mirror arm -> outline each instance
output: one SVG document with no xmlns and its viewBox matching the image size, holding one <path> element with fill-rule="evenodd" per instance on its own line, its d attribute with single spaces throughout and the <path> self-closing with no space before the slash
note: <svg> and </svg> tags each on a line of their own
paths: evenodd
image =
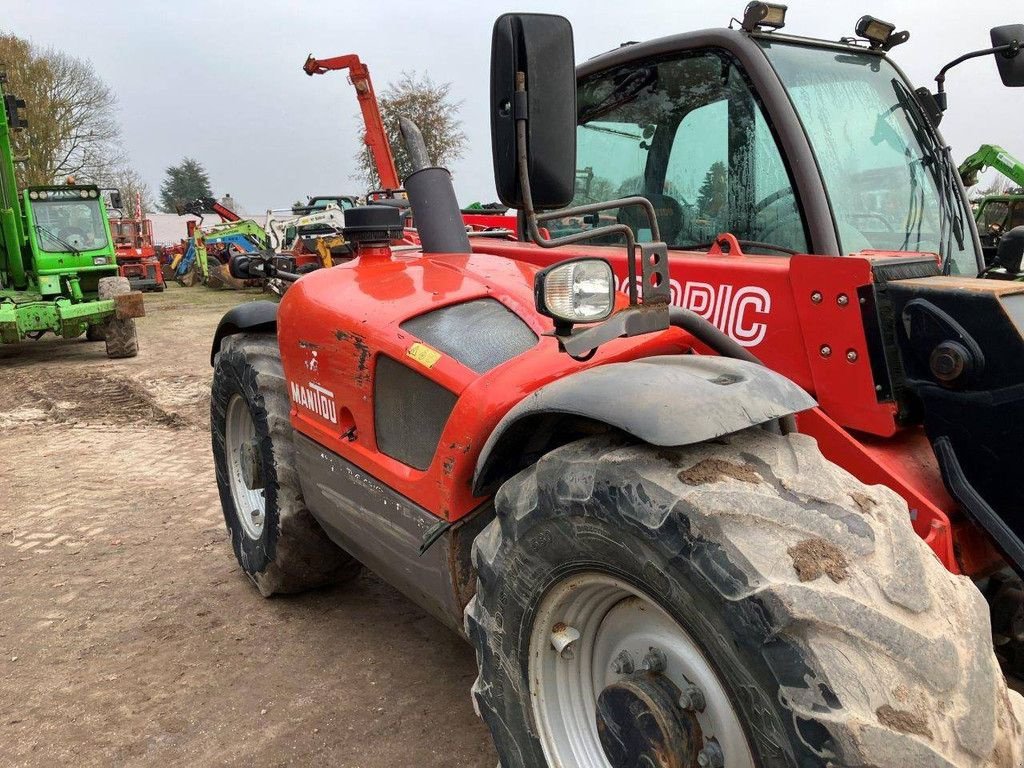
<svg viewBox="0 0 1024 768">
<path fill-rule="evenodd" d="M 628 287 L 630 303 L 634 305 L 638 303 L 636 259 L 636 241 L 632 229 L 627 225 L 619 223 L 560 237 L 548 239 L 541 237 L 538 222 L 569 216 L 580 215 L 633 205 L 642 207 L 646 213 L 654 242 L 661 242 L 660 230 L 653 204 L 646 197 L 638 196 L 539 213 L 534 208 L 529 177 L 529 162 L 526 131 L 527 117 L 525 113 L 525 72 L 516 72 L 517 111 L 515 116 L 516 135 L 517 168 L 528 237 L 533 243 L 543 248 L 554 248 L 603 236 L 617 234 L 625 238 L 628 254 Z"/>
<path fill-rule="evenodd" d="M 986 55 L 1003 54 L 1010 58 L 1018 55 L 1021 50 L 1021 44 L 1016 41 L 1003 45 L 975 51 L 963 55 L 946 64 L 939 72 L 935 79 L 938 86 L 935 98 L 941 111 L 947 110 L 947 96 L 945 90 L 946 73 L 952 68 L 968 60 Z"/>
</svg>

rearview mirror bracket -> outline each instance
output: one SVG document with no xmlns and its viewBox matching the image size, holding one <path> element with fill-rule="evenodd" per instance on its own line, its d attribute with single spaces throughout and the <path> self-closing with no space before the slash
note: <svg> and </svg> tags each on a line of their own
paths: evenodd
<svg viewBox="0 0 1024 768">
<path fill-rule="evenodd" d="M 1021 54 L 1023 40 L 1012 40 L 1007 43 L 971 52 L 963 55 L 946 64 L 939 72 L 935 79 L 938 87 L 934 97 L 939 109 L 943 112 L 947 109 L 948 103 L 945 88 L 946 73 L 954 67 L 970 59 L 990 55 L 1000 55 L 1008 59 L 1012 59 Z"/>
<path fill-rule="evenodd" d="M 518 174 L 527 234 L 532 242 L 543 248 L 554 248 L 607 235 L 620 235 L 626 240 L 628 272 L 628 292 L 631 305 L 651 305 L 664 304 L 667 309 L 670 299 L 667 246 L 662 240 L 653 204 L 645 197 L 637 196 L 550 211 L 538 212 L 534 209 L 529 174 L 529 153 L 527 145 L 526 73 L 517 72 L 515 97 L 513 106 L 516 129 L 516 149 Z M 645 210 L 654 242 L 638 244 L 631 228 L 625 224 L 619 223 L 602 226 L 595 229 L 549 239 L 542 237 L 539 228 L 539 222 L 570 216 L 581 216 L 629 206 L 638 206 Z"/>
</svg>

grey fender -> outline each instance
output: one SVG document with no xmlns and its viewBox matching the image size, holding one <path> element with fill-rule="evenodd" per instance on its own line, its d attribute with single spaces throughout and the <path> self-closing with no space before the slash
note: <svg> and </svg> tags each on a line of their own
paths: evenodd
<svg viewBox="0 0 1024 768">
<path fill-rule="evenodd" d="M 498 424 L 483 447 L 475 469 L 473 488 L 475 495 L 485 495 L 551 448 L 603 428 L 612 427 L 654 446 L 667 447 L 699 443 L 779 419 L 815 406 L 815 400 L 791 380 L 759 364 L 717 356 L 671 355 L 595 367 L 558 380 L 539 389 L 512 408 Z"/>
<path fill-rule="evenodd" d="M 214 366 L 215 358 L 225 337 L 240 333 L 251 332 L 271 332 L 276 330 L 278 303 L 271 301 L 261 300 L 241 304 L 228 311 L 222 318 L 218 324 L 212 344 L 210 362 Z"/>
</svg>

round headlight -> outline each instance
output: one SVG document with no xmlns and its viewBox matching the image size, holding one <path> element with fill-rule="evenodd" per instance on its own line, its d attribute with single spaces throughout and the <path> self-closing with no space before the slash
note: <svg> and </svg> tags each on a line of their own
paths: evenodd
<svg viewBox="0 0 1024 768">
<path fill-rule="evenodd" d="M 34 200 L 38 199 L 39 195 L 37 191 L 33 191 L 29 192 L 29 199 Z"/>
<path fill-rule="evenodd" d="M 99 193 L 95 190 L 89 190 L 89 197 L 92 198 L 97 198 Z"/>
<path fill-rule="evenodd" d="M 43 191 L 39 191 L 38 194 L 38 199 L 43 200 L 47 199 L 48 195 L 48 194 L 45 190 Z"/>
<path fill-rule="evenodd" d="M 589 323 L 601 321 L 609 316 L 614 308 L 615 283 L 611 266 L 602 259 L 577 259 L 554 265 L 536 275 L 535 294 L 538 311 L 557 320 L 569 323 Z"/>
<path fill-rule="evenodd" d="M 80 197 L 83 199 L 87 199 L 89 196 L 89 194 L 87 190 L 82 190 L 80 193 Z"/>
</svg>

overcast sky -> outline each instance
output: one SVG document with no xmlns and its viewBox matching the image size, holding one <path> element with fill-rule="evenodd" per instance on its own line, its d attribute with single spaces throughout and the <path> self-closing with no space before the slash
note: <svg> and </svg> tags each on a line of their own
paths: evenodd
<svg viewBox="0 0 1024 768">
<path fill-rule="evenodd" d="M 0 28 L 89 60 L 118 96 L 125 146 L 135 167 L 156 192 L 167 166 L 191 155 L 207 166 L 217 196 L 230 192 L 249 214 L 315 194 L 364 192 L 353 178 L 353 157 L 359 146 L 358 108 L 354 92 L 341 72 L 310 78 L 300 70 L 308 52 L 322 58 L 355 52 L 368 64 L 378 93 L 405 69 L 429 74 L 436 82 L 453 82 L 452 95 L 463 102 L 461 115 L 469 143 L 467 154 L 452 167 L 460 202 L 494 201 L 487 108 L 490 31 L 495 17 L 507 10 L 559 13 L 569 17 L 575 28 L 577 62 L 626 42 L 727 24 L 731 15 L 740 15 L 745 4 L 692 0 L 613 2 L 606 0 L 527 1 L 511 4 L 461 0 L 422 2 L 225 2 L 192 0 L 120 2 L 68 0 L 12 1 L 5 3 Z M 929 85 L 941 65 L 964 52 L 987 46 L 990 26 L 1024 21 L 1022 4 L 1003 0 L 878 2 L 862 5 L 844 0 L 789 0 L 787 32 L 832 39 L 851 34 L 857 17 L 870 12 L 911 31 L 910 41 L 892 53 L 915 85 Z M 963 63 L 949 74 L 950 107 L 941 128 L 959 160 L 987 141 L 1024 158 L 1024 89 L 1003 89 L 990 57 Z"/>
</svg>

